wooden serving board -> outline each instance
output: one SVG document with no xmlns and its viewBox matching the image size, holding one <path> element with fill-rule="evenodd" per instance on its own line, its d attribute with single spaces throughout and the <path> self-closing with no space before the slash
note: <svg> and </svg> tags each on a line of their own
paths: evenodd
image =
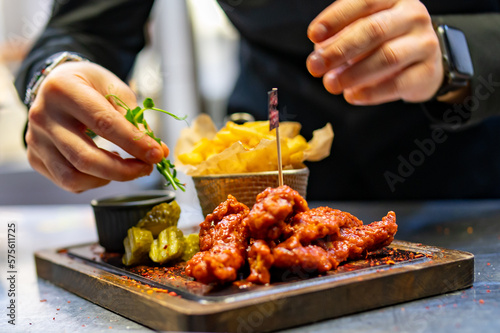
<svg viewBox="0 0 500 333">
<path fill-rule="evenodd" d="M 388 247 L 370 255 L 364 260 L 348 262 L 335 270 L 319 275 L 306 272 L 278 271 L 273 272 L 273 282 L 267 286 L 247 285 L 232 285 L 216 288 L 198 283 L 183 274 L 183 264 L 167 267 L 142 266 L 129 269 L 122 266 L 118 255 L 104 253 L 102 248 L 96 244 L 76 246 L 65 249 L 39 251 L 35 255 L 38 275 L 67 290 L 121 315 L 156 330 L 171 331 L 209 331 L 238 332 L 271 331 L 318 321 L 466 288 L 473 284 L 474 256 L 470 253 L 399 241 L 395 241 Z"/>
</svg>

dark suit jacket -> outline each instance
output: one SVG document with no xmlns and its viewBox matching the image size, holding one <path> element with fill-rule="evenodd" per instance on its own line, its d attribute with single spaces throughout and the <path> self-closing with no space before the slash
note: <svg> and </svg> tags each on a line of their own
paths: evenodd
<svg viewBox="0 0 500 333">
<path fill-rule="evenodd" d="M 308 164 L 311 171 L 308 199 L 396 199 L 500 197 L 500 79 L 500 63 L 497 59 L 500 52 L 500 0 L 467 0 L 423 1 L 436 22 L 448 24 L 465 31 L 475 69 L 475 76 L 472 82 L 472 94 L 463 105 L 454 106 L 435 102 L 415 104 L 400 101 L 377 106 L 363 107 L 350 105 L 340 96 L 333 96 L 324 90 L 320 79 L 311 77 L 306 70 L 305 59 L 314 47 L 305 34 L 310 21 L 332 1 L 325 0 L 219 0 L 220 4 L 241 34 L 241 46 L 240 51 L 241 73 L 229 102 L 228 112 L 250 112 L 260 119 L 267 119 L 267 91 L 274 87 L 279 87 L 281 120 L 299 121 L 303 126 L 302 134 L 309 139 L 313 131 L 330 121 L 336 134 L 330 157 L 322 161 Z M 144 0 L 92 0 L 88 1 L 66 0 L 55 5 L 53 17 L 23 64 L 16 83 L 20 96 L 24 97 L 27 82 L 49 55 L 64 50 L 75 51 L 106 67 L 125 80 L 136 55 L 144 45 L 142 27 L 148 16 L 153 2 Z"/>
</svg>

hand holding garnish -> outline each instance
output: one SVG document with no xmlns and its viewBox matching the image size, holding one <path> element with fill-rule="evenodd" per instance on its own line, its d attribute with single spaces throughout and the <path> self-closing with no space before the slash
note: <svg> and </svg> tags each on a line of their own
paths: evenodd
<svg viewBox="0 0 500 333">
<path fill-rule="evenodd" d="M 166 178 L 171 176 L 172 182 L 177 188 L 179 183 L 172 164 L 163 158 L 169 154 L 168 147 L 155 138 L 148 126 L 144 126 L 143 108 L 137 108 L 127 111 L 115 103 L 111 103 L 105 96 L 112 93 L 120 97 L 122 106 L 135 105 L 137 98 L 128 85 L 110 71 L 99 65 L 91 62 L 68 62 L 58 66 L 50 72 L 40 86 L 37 96 L 30 108 L 28 116 L 28 124 L 25 137 L 27 146 L 27 158 L 33 169 L 52 181 L 56 185 L 70 192 L 77 193 L 103 186 L 112 181 L 128 181 L 151 174 L 155 164 Z M 123 158 L 117 154 L 100 147 L 88 135 L 87 129 L 126 151 L 131 157 Z M 144 104 L 149 108 L 156 109 L 149 98 Z"/>
<path fill-rule="evenodd" d="M 164 144 L 159 145 L 154 139 L 146 135 L 124 117 L 126 111 L 104 97 L 113 92 L 129 105 L 135 105 L 137 98 L 128 85 L 110 71 L 99 65 L 91 62 L 68 62 L 60 65 L 50 72 L 40 86 L 37 96 L 30 108 L 28 116 L 28 125 L 25 137 L 27 145 L 27 158 L 33 168 L 58 186 L 70 192 L 77 193 L 103 186 L 112 181 L 124 182 L 148 175 L 152 172 L 155 165 L 168 155 L 168 147 Z M 98 146 L 86 133 L 86 129 L 90 129 L 99 136 L 127 152 L 131 157 L 124 158 L 113 152 Z M 135 139 L 143 136 L 141 140 Z"/>
<path fill-rule="evenodd" d="M 115 103 L 126 110 L 125 118 L 137 128 L 142 130 L 145 134 L 149 136 L 161 145 L 161 140 L 155 136 L 144 117 L 144 111 L 148 110 L 152 110 L 164 113 L 169 115 L 175 119 L 180 120 L 185 120 L 188 116 L 180 117 L 167 111 L 155 107 L 153 100 L 150 98 L 146 98 L 143 102 L 143 109 L 139 106 L 133 109 L 129 108 L 117 95 L 110 94 L 105 97 L 108 98 L 112 98 Z M 178 188 L 185 192 L 185 184 L 181 183 L 177 176 L 177 172 L 173 163 L 169 160 L 163 158 L 160 162 L 156 164 L 157 169 L 160 173 L 173 188 L 175 191 Z M 143 129 L 139 128 L 140 123 L 143 127 Z"/>
</svg>

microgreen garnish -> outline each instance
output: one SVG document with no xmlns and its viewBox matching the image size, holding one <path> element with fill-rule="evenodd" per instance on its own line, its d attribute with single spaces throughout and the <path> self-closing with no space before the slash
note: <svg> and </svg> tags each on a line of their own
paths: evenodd
<svg viewBox="0 0 500 333">
<path fill-rule="evenodd" d="M 107 99 L 112 98 L 116 105 L 120 106 L 126 110 L 125 118 L 131 123 L 145 134 L 149 136 L 161 145 L 161 140 L 155 136 L 152 130 L 151 130 L 144 117 L 144 111 L 149 110 L 153 110 L 167 114 L 177 120 L 185 120 L 188 116 L 180 117 L 167 111 L 155 107 L 153 100 L 150 98 L 146 98 L 143 102 L 143 107 L 137 106 L 136 108 L 132 109 L 116 95 L 110 94 L 105 96 Z M 177 172 L 173 163 L 169 160 L 163 158 L 160 162 L 156 164 L 156 168 L 160 173 L 173 188 L 175 190 L 180 189 L 185 192 L 185 184 L 181 183 L 177 176 Z M 143 125 L 144 129 L 139 129 L 139 124 Z"/>
</svg>

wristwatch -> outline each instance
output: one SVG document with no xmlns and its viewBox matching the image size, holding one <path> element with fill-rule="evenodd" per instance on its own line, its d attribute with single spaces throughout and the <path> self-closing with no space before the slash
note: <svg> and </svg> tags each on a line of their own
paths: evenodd
<svg viewBox="0 0 500 333">
<path fill-rule="evenodd" d="M 58 66 L 63 63 L 71 61 L 89 61 L 78 54 L 71 52 L 66 51 L 64 52 L 57 53 L 47 58 L 41 70 L 36 73 L 31 79 L 28 85 L 25 96 L 24 100 L 24 104 L 30 108 L 34 101 L 42 82 L 48 74 Z"/>
<path fill-rule="evenodd" d="M 436 97 L 444 95 L 451 91 L 458 90 L 468 85 L 474 74 L 473 64 L 471 58 L 465 34 L 460 30 L 446 25 L 438 25 L 434 27 L 439 40 L 443 58 L 444 76 L 443 84 L 437 92 Z"/>
</svg>

